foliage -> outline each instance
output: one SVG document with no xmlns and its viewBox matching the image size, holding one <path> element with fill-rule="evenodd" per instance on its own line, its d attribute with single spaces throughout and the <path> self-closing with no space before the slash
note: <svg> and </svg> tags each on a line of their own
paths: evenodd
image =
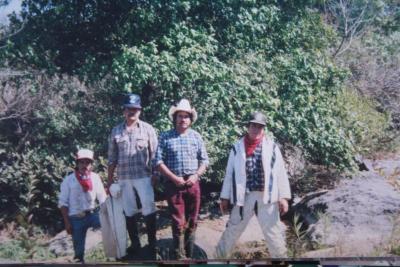
<svg viewBox="0 0 400 267">
<path fill-rule="evenodd" d="M 13 154 L 10 158 L 13 163 L 9 165 L 3 163 L 1 167 L 0 189 L 2 197 L 0 202 L 1 218 L 14 219 L 21 215 L 29 220 L 29 222 L 37 223 L 44 226 L 60 227 L 59 223 L 59 218 L 54 213 L 57 209 L 57 194 L 61 180 L 67 170 L 65 162 L 61 159 L 57 159 L 53 156 L 41 156 L 39 150 L 28 150 L 21 154 Z"/>
<path fill-rule="evenodd" d="M 62 229 L 61 218 L 57 206 L 59 187 L 63 177 L 73 169 L 73 154 L 79 146 L 93 149 L 99 159 L 98 170 L 104 176 L 106 162 L 101 155 L 107 145 L 102 141 L 106 140 L 110 127 L 115 124 L 118 117 L 105 114 L 114 112 L 114 106 L 106 105 L 107 100 L 103 101 L 104 106 L 98 106 L 97 100 L 101 98 L 106 92 L 104 83 L 97 83 L 97 91 L 92 87 L 87 87 L 73 77 L 63 76 L 52 76 L 31 71 L 2 79 L 3 95 L 0 106 L 3 113 L 0 113 L 0 126 L 5 130 L 0 133 L 1 146 L 0 153 L 1 164 L 0 171 L 0 191 L 2 196 L 0 200 L 0 217 L 7 220 L 12 220 L 22 215 L 30 222 L 41 224 L 49 230 Z M 106 116 L 98 116 L 97 111 Z"/>
<path fill-rule="evenodd" d="M 49 207 L 56 215 L 55 196 L 60 180 L 72 165 L 71 154 L 79 147 L 93 148 L 101 159 L 99 171 L 105 172 L 106 141 L 111 128 L 121 120 L 119 102 L 121 93 L 131 92 L 140 93 L 144 108 L 141 117 L 163 132 L 172 126 L 167 116 L 169 107 L 183 97 L 190 99 L 200 116 L 193 127 L 200 132 L 206 142 L 211 162 L 206 179 L 219 184 L 223 176 L 229 148 L 233 141 L 243 134 L 246 117 L 251 111 L 262 110 L 268 118 L 268 131 L 281 143 L 291 143 L 303 149 L 308 160 L 329 167 L 344 169 L 352 167 L 354 152 L 372 150 L 378 144 L 368 140 L 385 134 L 373 124 L 377 123 L 385 130 L 386 117 L 371 110 L 359 97 L 347 98 L 343 87 L 354 88 L 356 83 L 344 86 L 346 79 L 356 77 L 351 65 L 346 72 L 330 58 L 329 47 L 339 39 L 335 28 L 326 25 L 314 1 L 231 1 L 198 1 L 194 0 L 174 1 L 138 1 L 132 0 L 102 1 L 95 0 L 80 2 L 75 1 L 25 0 L 21 17 L 12 16 L 9 32 L 19 32 L 0 41 L 1 67 L 12 67 L 13 75 L 2 79 L 2 97 L 11 95 L 13 100 L 21 100 L 13 107 L 8 100 L 0 103 L 0 139 L 1 181 L 7 189 L 13 187 L 37 197 L 5 194 L 0 205 L 8 205 L 5 216 L 20 212 L 25 215 L 33 214 L 33 222 L 40 213 L 38 207 Z M 386 37 L 396 39 L 395 27 L 390 26 L 396 19 L 392 13 L 393 20 L 382 21 L 382 25 L 387 25 Z M 382 53 L 392 51 L 396 55 L 396 45 L 386 47 Z M 358 125 L 351 117 L 354 112 L 360 115 Z M 372 118 L 361 116 L 367 110 Z M 371 126 L 372 132 L 363 129 Z M 371 48 L 378 46 L 376 41 Z"/>
<path fill-rule="evenodd" d="M 147 113 L 151 121 L 161 130 L 165 130 L 169 123 L 165 115 L 171 104 L 181 97 L 189 98 L 201 115 L 195 126 L 203 135 L 208 144 L 214 173 L 209 174 L 218 180 L 222 177 L 218 170 L 223 170 L 227 149 L 235 138 L 243 132 L 243 123 L 250 112 L 258 109 L 264 111 L 269 119 L 269 129 L 282 141 L 289 141 L 304 148 L 309 158 L 321 164 L 348 167 L 352 164 L 352 148 L 341 133 L 340 126 L 335 119 L 335 112 L 333 98 L 337 93 L 345 73 L 333 65 L 319 50 L 323 48 L 329 38 L 328 33 L 318 39 L 314 33 L 316 28 L 321 32 L 326 33 L 318 17 L 311 12 L 299 11 L 295 14 L 296 20 L 288 18 L 278 6 L 252 3 L 231 13 L 223 12 L 224 28 L 219 28 L 221 21 L 217 19 L 204 26 L 207 21 L 193 25 L 189 19 L 184 22 L 177 22 L 162 36 L 155 35 L 152 41 L 132 47 L 125 47 L 122 54 L 114 60 L 112 69 L 118 86 L 128 92 L 135 92 L 147 96 Z M 211 6 L 212 12 L 222 12 L 222 7 Z M 270 38 L 265 37 L 267 31 L 273 31 Z M 294 23 L 302 30 L 293 30 Z"/>
<path fill-rule="evenodd" d="M 373 152 L 383 150 L 384 144 L 390 137 L 388 130 L 390 126 L 390 116 L 384 113 L 378 112 L 376 108 L 377 104 L 372 100 L 358 94 L 356 91 L 344 90 L 338 97 L 337 101 L 339 109 L 341 112 L 341 123 L 348 132 L 349 138 L 358 153 L 365 155 L 372 154 Z"/>
<path fill-rule="evenodd" d="M 21 262 L 25 261 L 29 259 L 42 260 L 46 260 L 54 258 L 54 255 L 49 252 L 46 242 L 47 237 L 45 236 L 39 228 L 31 226 L 27 228 L 21 227 L 14 228 L 11 237 L 13 238 L 9 240 L 0 244 L 0 258 L 13 260 Z"/>
</svg>

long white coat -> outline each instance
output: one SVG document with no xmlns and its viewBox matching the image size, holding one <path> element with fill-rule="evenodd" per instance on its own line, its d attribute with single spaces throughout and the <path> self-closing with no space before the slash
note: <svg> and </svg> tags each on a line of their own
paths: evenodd
<svg viewBox="0 0 400 267">
<path fill-rule="evenodd" d="M 106 257 L 113 258 L 121 258 L 126 255 L 127 241 L 127 235 L 126 224 L 124 215 L 123 211 L 122 200 L 120 196 L 118 197 L 107 197 L 106 201 L 100 206 L 100 214 L 101 229 L 103 242 L 103 246 Z"/>
<path fill-rule="evenodd" d="M 291 195 L 289 182 L 282 155 L 278 146 L 274 144 L 273 140 L 269 137 L 265 137 L 262 142 L 262 163 L 265 176 L 265 183 L 263 199 L 264 204 L 277 202 L 278 200 L 283 198 L 290 199 Z M 223 183 L 220 198 L 229 199 L 233 205 L 242 206 L 244 205 L 246 192 L 246 170 L 245 166 L 246 160 L 246 156 L 244 142 L 244 138 L 242 138 L 235 143 L 233 148 L 231 149 L 226 170 L 226 174 Z M 273 150 L 275 150 L 275 160 L 272 171 L 271 169 L 271 163 L 273 154 Z"/>
</svg>

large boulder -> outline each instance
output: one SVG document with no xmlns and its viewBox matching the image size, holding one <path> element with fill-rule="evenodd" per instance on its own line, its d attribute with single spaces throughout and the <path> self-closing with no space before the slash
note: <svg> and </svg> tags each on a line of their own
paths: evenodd
<svg viewBox="0 0 400 267">
<path fill-rule="evenodd" d="M 281 149 L 286 165 L 286 168 L 289 176 L 292 180 L 296 180 L 300 177 L 304 175 L 305 170 L 306 166 L 306 161 L 303 152 L 300 148 L 289 143 L 285 143 Z"/>
<path fill-rule="evenodd" d="M 308 228 L 312 240 L 320 247 L 324 248 L 328 247 L 332 249 L 321 250 L 319 254 L 314 251 L 303 256 L 321 257 L 328 256 L 361 256 L 376 255 L 382 245 L 387 246 L 392 237 L 394 228 L 396 225 L 395 219 L 400 217 L 400 193 L 381 172 L 370 171 L 361 173 L 351 179 L 344 180 L 333 190 L 316 193 L 307 196 L 301 201 L 294 206 L 293 211 L 299 214 Z"/>
</svg>

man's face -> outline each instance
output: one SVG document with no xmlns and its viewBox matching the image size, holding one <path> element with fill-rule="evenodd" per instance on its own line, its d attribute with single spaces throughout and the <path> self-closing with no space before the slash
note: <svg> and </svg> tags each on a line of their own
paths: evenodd
<svg viewBox="0 0 400 267">
<path fill-rule="evenodd" d="M 248 128 L 248 134 L 249 138 L 253 140 L 258 139 L 262 137 L 264 133 L 264 126 L 260 124 L 254 123 L 249 123 Z"/>
<path fill-rule="evenodd" d="M 77 160 L 77 165 L 79 172 L 84 173 L 92 170 L 92 161 L 89 159 L 81 159 Z"/>
<path fill-rule="evenodd" d="M 137 108 L 126 108 L 128 107 L 124 108 L 124 115 L 127 122 L 134 122 L 138 120 L 140 115 L 141 109 Z"/>
<path fill-rule="evenodd" d="M 175 125 L 177 130 L 179 131 L 183 131 L 189 128 L 191 124 L 190 114 L 187 112 L 182 111 L 178 111 L 176 114 L 176 122 L 175 120 L 176 125 Z"/>
</svg>

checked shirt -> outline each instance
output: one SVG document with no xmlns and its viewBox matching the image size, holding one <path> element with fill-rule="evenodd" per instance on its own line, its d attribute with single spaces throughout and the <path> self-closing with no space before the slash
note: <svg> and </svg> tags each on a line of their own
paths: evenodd
<svg viewBox="0 0 400 267">
<path fill-rule="evenodd" d="M 186 134 L 180 134 L 174 129 L 169 131 L 161 133 L 157 150 L 154 161 L 155 166 L 164 163 L 175 175 L 183 177 L 184 176 L 194 174 L 198 169 L 201 164 L 208 165 L 209 161 L 204 142 L 199 133 L 189 128 Z"/>
<path fill-rule="evenodd" d="M 108 141 L 108 165 L 117 164 L 117 176 L 119 180 L 130 179 L 138 179 L 151 177 L 152 173 L 152 160 L 154 157 L 157 145 L 157 137 L 154 128 L 149 124 L 139 120 L 133 131 L 128 132 L 126 128 L 126 124 L 122 123 L 113 128 Z"/>
<path fill-rule="evenodd" d="M 246 182 L 246 188 L 250 191 L 264 191 L 264 173 L 262 163 L 262 142 L 260 142 L 257 146 L 253 154 L 253 155 L 250 156 L 246 158 L 246 173 L 247 177 Z"/>
</svg>

